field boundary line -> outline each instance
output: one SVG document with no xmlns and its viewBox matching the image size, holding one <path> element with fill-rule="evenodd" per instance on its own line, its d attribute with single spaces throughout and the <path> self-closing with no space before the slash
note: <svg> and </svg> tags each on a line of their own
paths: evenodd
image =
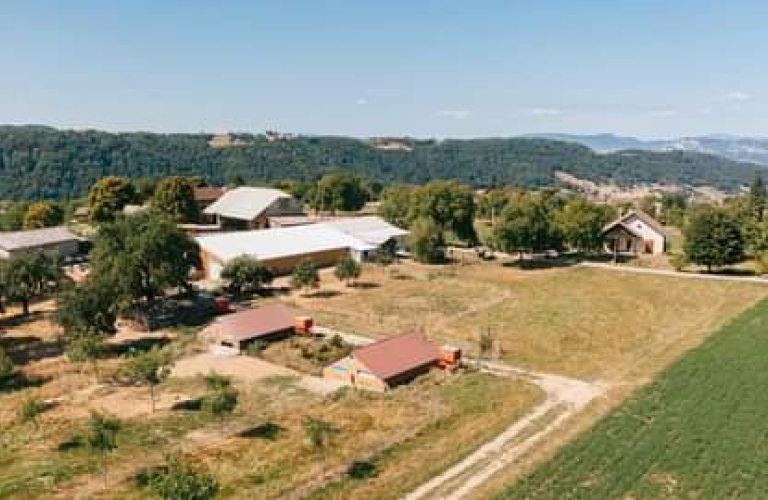
<svg viewBox="0 0 768 500">
<path fill-rule="evenodd" d="M 748 283 L 764 285 L 768 285 L 768 279 L 757 277 L 731 276 L 691 273 L 676 271 L 625 266 L 612 264 L 589 262 L 582 262 L 575 265 L 578 267 L 600 269 L 623 272 L 682 278 L 716 281 Z"/>
</svg>

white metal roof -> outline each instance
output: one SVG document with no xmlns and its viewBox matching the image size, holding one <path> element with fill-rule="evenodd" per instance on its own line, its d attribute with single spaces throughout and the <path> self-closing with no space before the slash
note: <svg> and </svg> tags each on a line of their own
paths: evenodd
<svg viewBox="0 0 768 500">
<path fill-rule="evenodd" d="M 245 220 L 252 220 L 263 212 L 277 200 L 281 198 L 291 198 L 290 195 L 280 190 L 270 188 L 240 187 L 225 192 L 219 199 L 204 209 L 204 213 L 210 215 L 220 215 L 231 218 Z"/>
<path fill-rule="evenodd" d="M 372 250 L 374 247 L 331 227 L 321 224 L 281 228 L 224 233 L 197 237 L 196 240 L 203 250 L 217 257 L 224 262 L 240 256 L 250 256 L 260 260 L 269 260 L 333 250 L 348 249 L 360 251 Z"/>
<path fill-rule="evenodd" d="M 378 246 L 393 238 L 404 236 L 410 233 L 389 223 L 380 217 L 376 216 L 363 216 L 361 217 L 348 217 L 328 220 L 321 223 L 323 224 L 332 227 L 368 244 Z"/>
<path fill-rule="evenodd" d="M 65 227 L 53 227 L 39 229 L 10 232 L 0 232 L 0 248 L 9 251 L 40 247 L 80 239 Z"/>
</svg>

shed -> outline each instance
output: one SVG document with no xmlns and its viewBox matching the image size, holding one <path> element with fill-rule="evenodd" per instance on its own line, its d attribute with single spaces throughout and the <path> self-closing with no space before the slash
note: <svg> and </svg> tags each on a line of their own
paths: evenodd
<svg viewBox="0 0 768 500">
<path fill-rule="evenodd" d="M 417 333 L 406 332 L 356 349 L 347 357 L 325 368 L 323 377 L 349 384 L 353 386 L 376 391 L 384 391 L 401 384 L 406 383 L 429 370 L 441 361 L 441 351 Z"/>
<path fill-rule="evenodd" d="M 217 344 L 241 351 L 246 348 L 248 344 L 257 341 L 269 341 L 276 340 L 293 335 L 295 327 L 295 314 L 281 303 L 274 303 L 269 305 L 237 312 L 219 317 L 205 329 L 204 334 L 210 338 Z"/>
<path fill-rule="evenodd" d="M 11 232 L 0 232 L 0 258 L 10 258 L 16 255 L 27 252 L 40 252 L 54 258 L 66 258 L 78 254 L 80 238 L 71 232 L 64 226 Z"/>
</svg>

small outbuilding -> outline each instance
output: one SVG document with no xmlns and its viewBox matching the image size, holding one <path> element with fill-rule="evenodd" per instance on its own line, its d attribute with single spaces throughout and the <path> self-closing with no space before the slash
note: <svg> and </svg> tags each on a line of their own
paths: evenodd
<svg viewBox="0 0 768 500">
<path fill-rule="evenodd" d="M 643 211 L 633 210 L 605 226 L 603 230 L 603 236 L 606 242 L 607 250 L 614 254 L 663 254 L 666 250 L 666 234 L 661 224 Z"/>
<path fill-rule="evenodd" d="M 265 229 L 269 227 L 269 218 L 274 216 L 303 215 L 303 207 L 301 202 L 290 195 L 278 189 L 250 187 L 239 187 L 222 193 L 220 197 L 203 209 L 203 216 L 209 218 L 215 218 L 216 223 L 225 230 L 240 230 Z"/>
<path fill-rule="evenodd" d="M 439 364 L 443 356 L 438 348 L 416 333 L 406 332 L 356 349 L 348 356 L 324 369 L 324 378 L 348 384 L 352 386 L 377 391 L 385 391 L 399 385 L 410 381 Z"/>
<path fill-rule="evenodd" d="M 235 350 L 239 352 L 245 350 L 250 343 L 257 341 L 270 341 L 277 340 L 294 335 L 295 331 L 296 318 L 293 312 L 281 303 L 275 303 L 265 306 L 232 313 L 218 318 L 204 330 L 204 335 L 217 345 Z"/>
</svg>

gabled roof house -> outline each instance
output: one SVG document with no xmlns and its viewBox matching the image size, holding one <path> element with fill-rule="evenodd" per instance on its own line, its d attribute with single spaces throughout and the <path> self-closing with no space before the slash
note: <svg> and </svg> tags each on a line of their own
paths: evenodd
<svg viewBox="0 0 768 500">
<path fill-rule="evenodd" d="M 269 188 L 245 187 L 239 187 L 225 192 L 215 201 L 202 210 L 204 215 L 214 217 L 222 229 L 244 230 L 249 229 L 264 229 L 269 227 L 269 217 L 281 215 L 301 215 L 303 208 L 301 202 L 281 190 Z"/>
<path fill-rule="evenodd" d="M 666 234 L 661 224 L 645 212 L 638 210 L 633 210 L 618 218 L 603 228 L 603 235 L 606 241 L 608 251 L 619 254 L 663 254 L 666 250 Z"/>
</svg>

